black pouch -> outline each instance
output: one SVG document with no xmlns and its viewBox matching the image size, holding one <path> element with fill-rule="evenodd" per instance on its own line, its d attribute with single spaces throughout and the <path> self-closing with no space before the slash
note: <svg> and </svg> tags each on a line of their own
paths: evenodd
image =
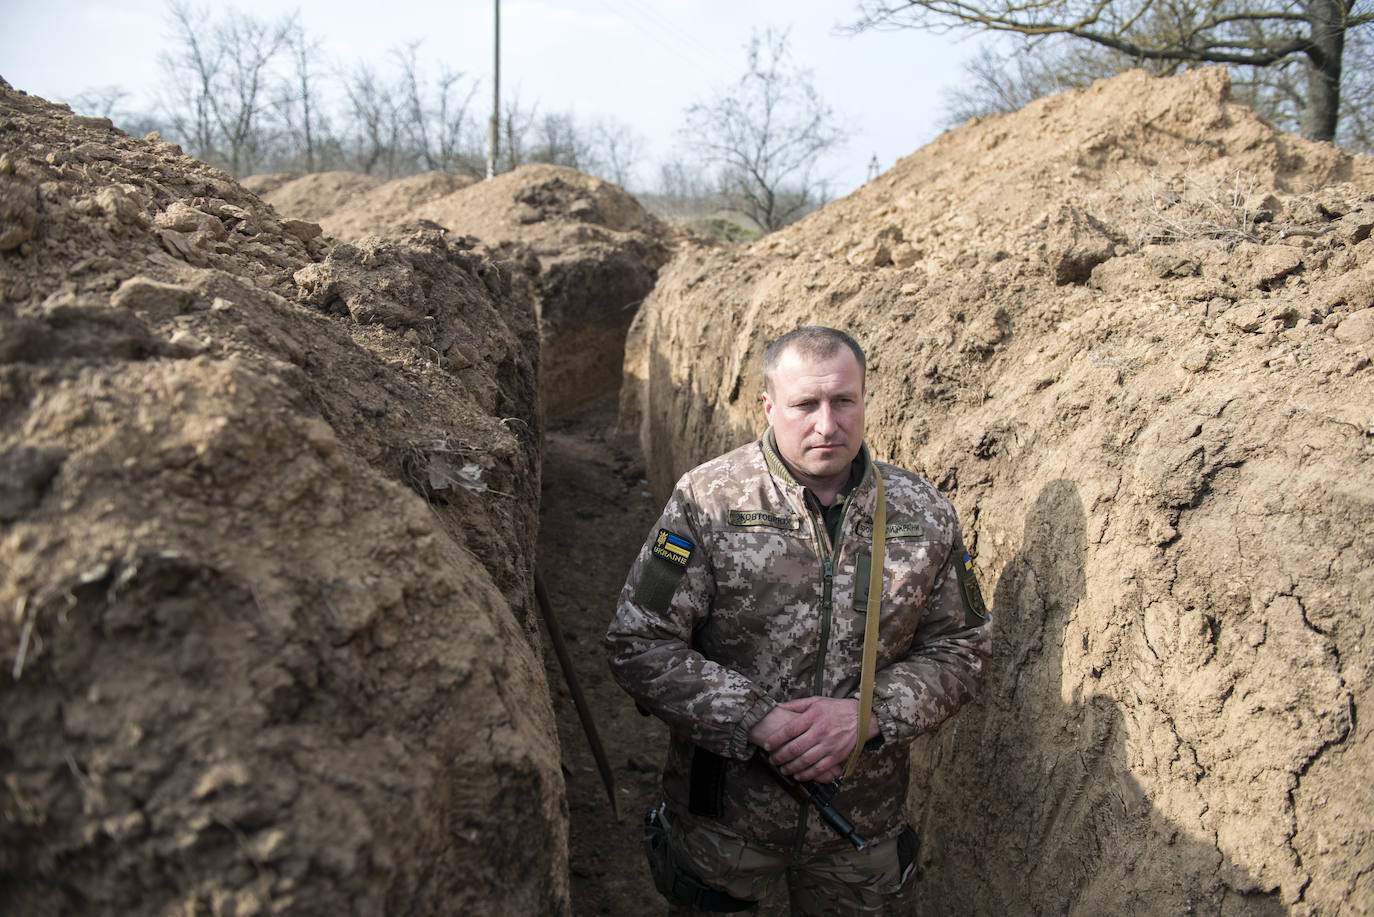
<svg viewBox="0 0 1374 917">
<path fill-rule="evenodd" d="M 758 902 L 738 899 L 728 894 L 711 888 L 680 867 L 673 853 L 664 807 L 660 805 L 645 815 L 642 844 L 656 889 L 669 903 L 704 911 L 732 913 L 752 909 Z"/>
<path fill-rule="evenodd" d="M 919 863 L 920 840 L 918 835 L 912 827 L 908 824 L 897 838 L 898 855 L 901 874 L 901 884 L 904 885 L 910 876 L 919 881 L 924 878 L 925 872 Z M 914 875 L 910 872 L 914 868 Z"/>
<path fill-rule="evenodd" d="M 675 871 L 667 829 L 661 806 L 648 812 L 645 817 L 642 844 L 656 889 L 667 899 L 674 885 L 673 878 Z"/>
<path fill-rule="evenodd" d="M 723 815 L 723 806 L 725 773 L 728 759 L 698 746 L 694 750 L 691 768 L 689 786 L 689 811 L 694 815 L 707 818 L 718 819 Z"/>
</svg>

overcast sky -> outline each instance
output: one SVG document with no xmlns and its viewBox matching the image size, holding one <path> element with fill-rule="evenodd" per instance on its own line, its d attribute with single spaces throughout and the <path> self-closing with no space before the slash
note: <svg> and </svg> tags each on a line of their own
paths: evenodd
<svg viewBox="0 0 1374 917">
<path fill-rule="evenodd" d="M 945 90 L 963 79 L 963 63 L 977 51 L 976 41 L 913 31 L 842 33 L 839 28 L 854 18 L 853 0 L 503 0 L 501 5 L 501 83 L 504 96 L 516 94 L 522 106 L 545 112 L 571 112 L 582 121 L 609 117 L 633 129 L 650 166 L 639 171 L 638 185 L 653 185 L 659 162 L 672 159 L 686 108 L 732 83 L 745 69 L 745 46 L 754 30 L 788 29 L 793 59 L 812 71 L 814 84 L 851 133 L 851 141 L 825 167 L 842 194 L 864 182 L 873 156 L 884 170 L 939 134 Z M 54 101 L 71 101 L 84 91 L 116 85 L 127 91 L 124 108 L 150 110 L 162 75 L 158 61 L 171 36 L 165 0 L 0 0 L 0 74 L 14 87 Z M 436 70 L 441 63 L 481 81 L 482 120 L 489 109 L 494 0 L 298 0 L 221 0 L 213 10 L 235 8 L 267 21 L 295 9 L 307 33 L 322 43 L 324 60 L 345 69 L 363 60 L 384 67 L 392 50 L 420 40 L 419 60 Z"/>
</svg>

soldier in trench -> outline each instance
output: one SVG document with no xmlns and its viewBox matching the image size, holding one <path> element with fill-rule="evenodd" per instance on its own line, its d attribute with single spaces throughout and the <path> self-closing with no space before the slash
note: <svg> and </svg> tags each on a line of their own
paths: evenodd
<svg viewBox="0 0 1374 917">
<path fill-rule="evenodd" d="M 671 913 L 753 910 L 785 878 L 792 914 L 911 914 L 919 871 L 919 843 L 904 814 L 910 741 L 940 725 L 976 692 L 988 655 L 992 622 L 975 583 L 954 507 L 929 482 L 907 471 L 872 459 L 864 442 L 865 357 L 852 337 L 831 328 L 805 327 L 778 338 L 764 354 L 762 407 L 769 429 L 759 438 L 683 475 L 630 571 L 606 639 L 612 674 L 642 709 L 670 726 L 671 743 L 662 779 L 662 804 L 646 818 L 645 843 L 657 889 L 669 900 Z M 819 808 L 786 792 L 787 778 L 824 791 L 832 812 L 841 813 L 841 828 L 816 816 Z"/>
</svg>

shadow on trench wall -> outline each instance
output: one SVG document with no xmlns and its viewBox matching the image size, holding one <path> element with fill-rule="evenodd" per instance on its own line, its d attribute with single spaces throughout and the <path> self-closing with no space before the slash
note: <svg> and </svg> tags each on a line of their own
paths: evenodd
<svg viewBox="0 0 1374 917">
<path fill-rule="evenodd" d="M 1022 548 L 1001 570 L 992 607 L 997 619 L 995 656 L 982 699 L 916 751 L 912 796 L 928 869 L 919 910 L 924 917 L 951 915 L 1144 915 L 1219 914 L 1225 917 L 1275 917 L 1288 913 L 1277 893 L 1263 892 L 1241 866 L 1227 861 L 1213 844 L 1194 838 L 1167 820 L 1132 774 L 1126 748 L 1126 725 L 1117 699 L 1098 693 L 1066 705 L 1061 688 L 1063 637 L 1077 604 L 1085 597 L 1086 516 L 1075 482 L 1056 479 L 1045 486 L 1026 516 Z M 962 800 L 957 813 L 920 803 L 927 799 Z"/>
</svg>

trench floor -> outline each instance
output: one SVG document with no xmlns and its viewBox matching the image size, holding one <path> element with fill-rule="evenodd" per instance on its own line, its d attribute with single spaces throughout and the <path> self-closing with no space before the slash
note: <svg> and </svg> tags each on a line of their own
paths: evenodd
<svg viewBox="0 0 1374 917">
<path fill-rule="evenodd" d="M 630 564 L 660 511 L 649 492 L 636 442 L 615 436 L 617 399 L 613 394 L 547 424 L 543 473 L 538 567 L 560 630 L 613 773 L 620 819 L 616 819 L 551 642 L 545 637 L 545 664 L 558 724 L 570 816 L 569 859 L 573 908 L 576 917 L 599 915 L 634 917 L 667 912 L 651 881 L 639 845 L 641 819 L 657 798 L 658 776 L 668 732 L 660 721 L 639 715 L 631 699 L 611 679 L 601 644 Z"/>
</svg>

